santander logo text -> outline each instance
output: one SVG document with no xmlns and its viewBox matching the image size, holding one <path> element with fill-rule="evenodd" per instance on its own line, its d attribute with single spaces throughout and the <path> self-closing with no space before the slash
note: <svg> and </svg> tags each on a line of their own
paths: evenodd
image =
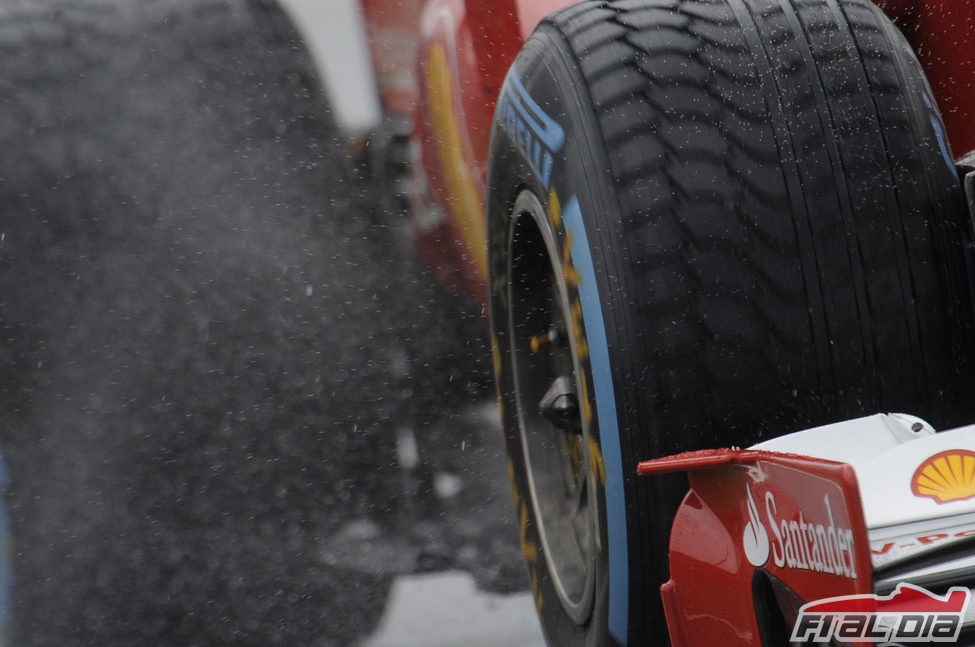
<svg viewBox="0 0 975 647">
<path fill-rule="evenodd" d="M 807 511 L 799 509 L 787 518 L 779 513 L 779 506 L 774 493 L 770 491 L 765 492 L 763 504 L 767 524 L 763 521 L 750 487 L 747 487 L 749 521 L 746 525 L 743 541 L 744 552 L 751 563 L 757 567 L 764 566 L 770 557 L 776 567 L 803 570 L 856 579 L 856 565 L 853 533 L 851 529 L 836 525 L 829 495 L 824 495 L 822 509 L 818 511 L 808 511 L 816 516 L 807 517 Z"/>
</svg>

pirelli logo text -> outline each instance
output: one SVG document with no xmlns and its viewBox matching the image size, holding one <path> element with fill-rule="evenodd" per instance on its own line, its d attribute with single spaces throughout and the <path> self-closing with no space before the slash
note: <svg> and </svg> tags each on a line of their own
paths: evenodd
<svg viewBox="0 0 975 647">
<path fill-rule="evenodd" d="M 497 109 L 502 123 L 513 141 L 528 161 L 539 181 L 548 189 L 550 185 L 555 158 L 565 143 L 565 134 L 561 125 L 548 115 L 525 88 L 518 74 L 517 69 L 513 66 L 505 80 L 499 100 Z"/>
<path fill-rule="evenodd" d="M 945 596 L 938 596 L 922 588 L 902 582 L 890 596 L 864 595 L 843 596 L 807 603 L 801 607 L 791 638 L 793 642 L 821 644 L 836 641 L 842 643 L 952 643 L 957 641 L 971 593 L 968 588 L 954 587 Z"/>
</svg>

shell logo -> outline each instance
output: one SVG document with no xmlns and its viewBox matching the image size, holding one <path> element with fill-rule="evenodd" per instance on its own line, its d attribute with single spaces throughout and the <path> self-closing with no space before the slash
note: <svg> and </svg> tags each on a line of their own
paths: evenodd
<svg viewBox="0 0 975 647">
<path fill-rule="evenodd" d="M 961 449 L 954 449 L 941 452 L 930 457 L 919 466 L 912 477 L 912 491 L 915 496 L 934 500 L 938 505 L 975 498 L 975 452 Z"/>
</svg>

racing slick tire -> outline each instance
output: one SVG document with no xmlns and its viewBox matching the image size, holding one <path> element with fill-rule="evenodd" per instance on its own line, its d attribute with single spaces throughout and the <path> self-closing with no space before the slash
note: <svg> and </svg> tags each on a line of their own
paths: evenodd
<svg viewBox="0 0 975 647">
<path fill-rule="evenodd" d="M 492 336 L 499 401 L 522 544 L 544 633 L 552 646 L 665 644 L 666 627 L 657 588 L 666 580 L 670 521 L 686 485 L 678 479 L 636 477 L 637 461 L 686 450 L 746 444 L 804 428 L 877 411 L 904 410 L 926 417 L 936 424 L 954 424 L 973 413 L 964 398 L 972 315 L 965 274 L 963 208 L 953 162 L 929 88 L 905 40 L 867 0 L 626 0 L 582 2 L 546 18 L 518 55 L 501 90 L 492 130 L 487 205 Z"/>
</svg>

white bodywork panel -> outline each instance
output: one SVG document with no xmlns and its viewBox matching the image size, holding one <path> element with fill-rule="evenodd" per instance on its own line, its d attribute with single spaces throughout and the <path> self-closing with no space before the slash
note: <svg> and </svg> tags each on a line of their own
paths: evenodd
<svg viewBox="0 0 975 647">
<path fill-rule="evenodd" d="M 957 494 L 941 501 L 935 496 L 914 493 L 915 477 L 930 459 L 944 452 L 962 455 L 975 451 L 975 425 L 938 433 L 921 419 L 901 414 L 878 414 L 790 434 L 756 445 L 755 449 L 803 455 L 851 464 L 855 470 L 870 538 L 874 565 L 879 567 L 975 536 L 975 473 L 972 460 L 953 459 L 954 467 L 963 466 L 944 475 L 947 480 L 959 484 L 953 491 Z"/>
</svg>

